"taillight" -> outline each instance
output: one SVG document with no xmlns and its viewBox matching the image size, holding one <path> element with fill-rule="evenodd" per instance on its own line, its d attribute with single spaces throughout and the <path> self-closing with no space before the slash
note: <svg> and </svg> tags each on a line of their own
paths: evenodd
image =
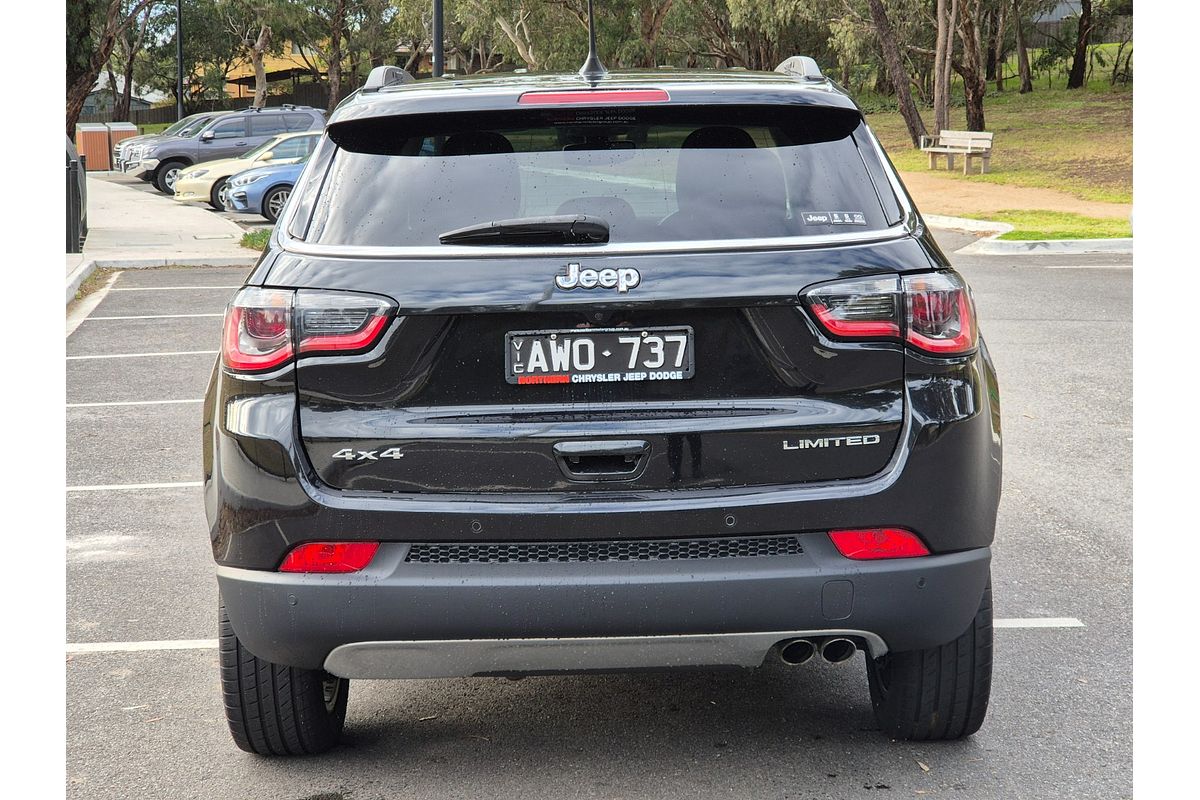
<svg viewBox="0 0 1200 800">
<path fill-rule="evenodd" d="M 379 546 L 378 542 L 312 542 L 299 545 L 288 553 L 279 568 L 280 572 L 305 573 L 349 573 L 359 571 L 367 566 L 374 556 Z"/>
<path fill-rule="evenodd" d="M 929 555 L 931 553 L 917 535 L 908 530 L 897 528 L 874 528 L 866 529 L 837 530 L 829 532 L 829 536 L 840 553 L 847 558 L 857 560 L 869 560 L 916 557 Z"/>
<path fill-rule="evenodd" d="M 293 296 L 292 291 L 247 287 L 238 292 L 226 312 L 222 356 L 225 366 L 234 371 L 262 371 L 272 369 L 289 361 L 293 355 L 292 332 L 291 324 Z"/>
<path fill-rule="evenodd" d="M 935 354 L 953 354 L 968 351 L 976 345 L 976 329 L 973 306 L 968 289 L 960 276 L 951 272 L 903 276 L 907 317 L 906 340 L 915 347 Z"/>
<path fill-rule="evenodd" d="M 275 369 L 291 361 L 294 355 L 349 354 L 366 350 L 375 345 L 385 328 L 396 306 L 388 300 L 377 296 L 343 292 L 308 290 L 298 291 L 247 287 L 237 294 L 226 312 L 222 357 L 224 365 L 231 370 L 241 372 L 263 372 Z"/>
<path fill-rule="evenodd" d="M 298 350 L 301 355 L 324 352 L 329 353 L 346 353 L 363 350 L 373 345 L 388 322 L 393 306 L 389 301 L 377 296 L 345 293 L 302 290 L 297 292 L 296 311 L 298 334 Z"/>
<path fill-rule="evenodd" d="M 950 271 L 896 277 L 855 279 L 823 284 L 808 291 L 803 298 L 810 311 L 830 335 L 842 338 L 902 341 L 924 352 L 939 355 L 954 355 L 968 352 L 976 346 L 977 338 L 973 304 L 966 284 L 957 273 Z"/>
</svg>

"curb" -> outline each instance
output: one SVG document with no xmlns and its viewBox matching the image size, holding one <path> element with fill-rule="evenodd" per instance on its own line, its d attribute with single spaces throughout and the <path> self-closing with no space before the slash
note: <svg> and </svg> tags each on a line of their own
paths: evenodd
<svg viewBox="0 0 1200 800">
<path fill-rule="evenodd" d="M 954 252 L 956 254 L 975 255 L 1068 255 L 1091 254 L 1132 254 L 1134 238 L 1055 240 L 1001 241 L 992 237 L 987 237 Z"/>
<path fill-rule="evenodd" d="M 244 256 L 207 257 L 104 259 L 91 259 L 83 261 L 67 276 L 66 287 L 66 304 L 73 300 L 79 286 L 98 268 L 137 269 L 156 268 L 172 266 L 189 267 L 253 267 L 261 257 L 257 252 Z"/>
</svg>

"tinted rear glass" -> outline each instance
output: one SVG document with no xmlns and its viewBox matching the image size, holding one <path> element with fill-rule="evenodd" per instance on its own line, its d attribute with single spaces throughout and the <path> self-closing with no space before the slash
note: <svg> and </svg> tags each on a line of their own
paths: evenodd
<svg viewBox="0 0 1200 800">
<path fill-rule="evenodd" d="M 883 229 L 897 222 L 897 205 L 887 186 L 877 187 L 863 158 L 875 160 L 856 112 L 826 107 L 683 107 L 588 108 L 384 118 L 342 123 L 329 131 L 338 145 L 306 238 L 319 243 L 383 246 L 438 245 L 440 233 L 493 220 L 561 214 L 587 214 L 607 221 L 613 243 L 799 236 Z"/>
</svg>

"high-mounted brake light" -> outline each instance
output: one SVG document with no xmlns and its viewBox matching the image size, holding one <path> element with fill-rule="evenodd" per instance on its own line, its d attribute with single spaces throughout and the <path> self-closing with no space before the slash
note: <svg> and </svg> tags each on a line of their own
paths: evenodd
<svg viewBox="0 0 1200 800">
<path fill-rule="evenodd" d="M 841 338 L 903 341 L 915 348 L 934 355 L 958 355 L 972 350 L 978 341 L 973 304 L 966 284 L 957 273 L 949 271 L 895 277 L 854 279 L 820 285 L 804 294 L 804 302 L 825 330 L 832 336 Z"/>
<path fill-rule="evenodd" d="M 929 555 L 931 553 L 917 535 L 908 530 L 897 528 L 874 528 L 829 531 L 829 536 L 840 553 L 847 558 L 857 560 L 869 560 L 916 557 Z"/>
<path fill-rule="evenodd" d="M 304 290 L 298 291 L 247 287 L 237 294 L 226 313 L 222 357 L 225 367 L 236 372 L 267 372 L 287 364 L 295 355 L 346 354 L 366 350 L 373 346 L 387 326 L 396 305 L 385 298 L 348 292 Z"/>
<path fill-rule="evenodd" d="M 561 91 L 532 91 L 521 94 L 518 100 L 518 105 L 632 104 L 669 102 L 670 97 L 667 91 L 660 89 L 600 89 L 595 90 Z"/>
<path fill-rule="evenodd" d="M 379 546 L 379 542 L 312 542 L 299 545 L 288 553 L 279 568 L 280 572 L 305 573 L 348 573 L 360 571 L 368 565 L 374 556 Z"/>
</svg>

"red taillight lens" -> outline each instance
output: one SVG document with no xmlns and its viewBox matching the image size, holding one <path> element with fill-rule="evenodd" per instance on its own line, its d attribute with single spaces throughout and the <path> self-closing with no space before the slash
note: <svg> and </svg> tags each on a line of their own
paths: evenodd
<svg viewBox="0 0 1200 800">
<path fill-rule="evenodd" d="M 289 362 L 294 355 L 347 354 L 366 350 L 373 346 L 387 326 L 395 306 L 390 300 L 376 296 L 342 292 L 276 290 L 248 286 L 237 294 L 226 313 L 222 357 L 226 368 L 239 372 L 263 372 L 275 369 Z"/>
<path fill-rule="evenodd" d="M 976 333 L 973 306 L 966 283 L 955 273 L 947 272 L 905 276 L 903 281 L 908 320 L 906 335 L 908 343 L 922 350 L 937 354 L 954 354 L 968 351 L 976 346 Z"/>
<path fill-rule="evenodd" d="M 523 93 L 518 100 L 519 105 L 568 105 L 591 104 L 623 104 L 668 102 L 670 98 L 667 91 L 660 89 L 612 89 L 608 90 L 551 91 L 536 91 Z"/>
<path fill-rule="evenodd" d="M 899 277 L 857 279 L 819 285 L 802 296 L 807 306 L 826 331 L 834 337 L 902 341 L 927 353 L 938 355 L 956 355 L 970 351 L 976 346 L 977 336 L 973 306 L 966 283 L 955 272 L 939 272 Z"/>
<path fill-rule="evenodd" d="M 232 370 L 248 372 L 270 370 L 285 363 L 293 356 L 291 326 L 293 293 L 289 291 L 248 287 L 238 292 L 226 312 L 222 356 L 225 366 Z"/>
<path fill-rule="evenodd" d="M 356 572 L 366 567 L 373 558 L 379 547 L 379 542 L 313 542 L 300 545 L 288 553 L 279 568 L 280 572 L 305 573 L 347 573 Z"/>
<path fill-rule="evenodd" d="M 866 529 L 837 530 L 829 532 L 829 536 L 840 553 L 847 558 L 857 560 L 867 560 L 915 557 L 929 555 L 929 551 L 917 535 L 905 529 L 895 528 L 874 528 Z"/>
<path fill-rule="evenodd" d="M 846 281 L 823 285 L 807 293 L 806 298 L 810 309 L 826 329 L 836 336 L 863 338 L 898 338 L 900 334 L 900 286 L 897 277 Z"/>
<path fill-rule="evenodd" d="M 391 302 L 378 296 L 301 290 L 296 295 L 299 353 L 303 355 L 318 353 L 347 353 L 367 349 L 375 343 L 386 326 L 394 307 Z"/>
</svg>

